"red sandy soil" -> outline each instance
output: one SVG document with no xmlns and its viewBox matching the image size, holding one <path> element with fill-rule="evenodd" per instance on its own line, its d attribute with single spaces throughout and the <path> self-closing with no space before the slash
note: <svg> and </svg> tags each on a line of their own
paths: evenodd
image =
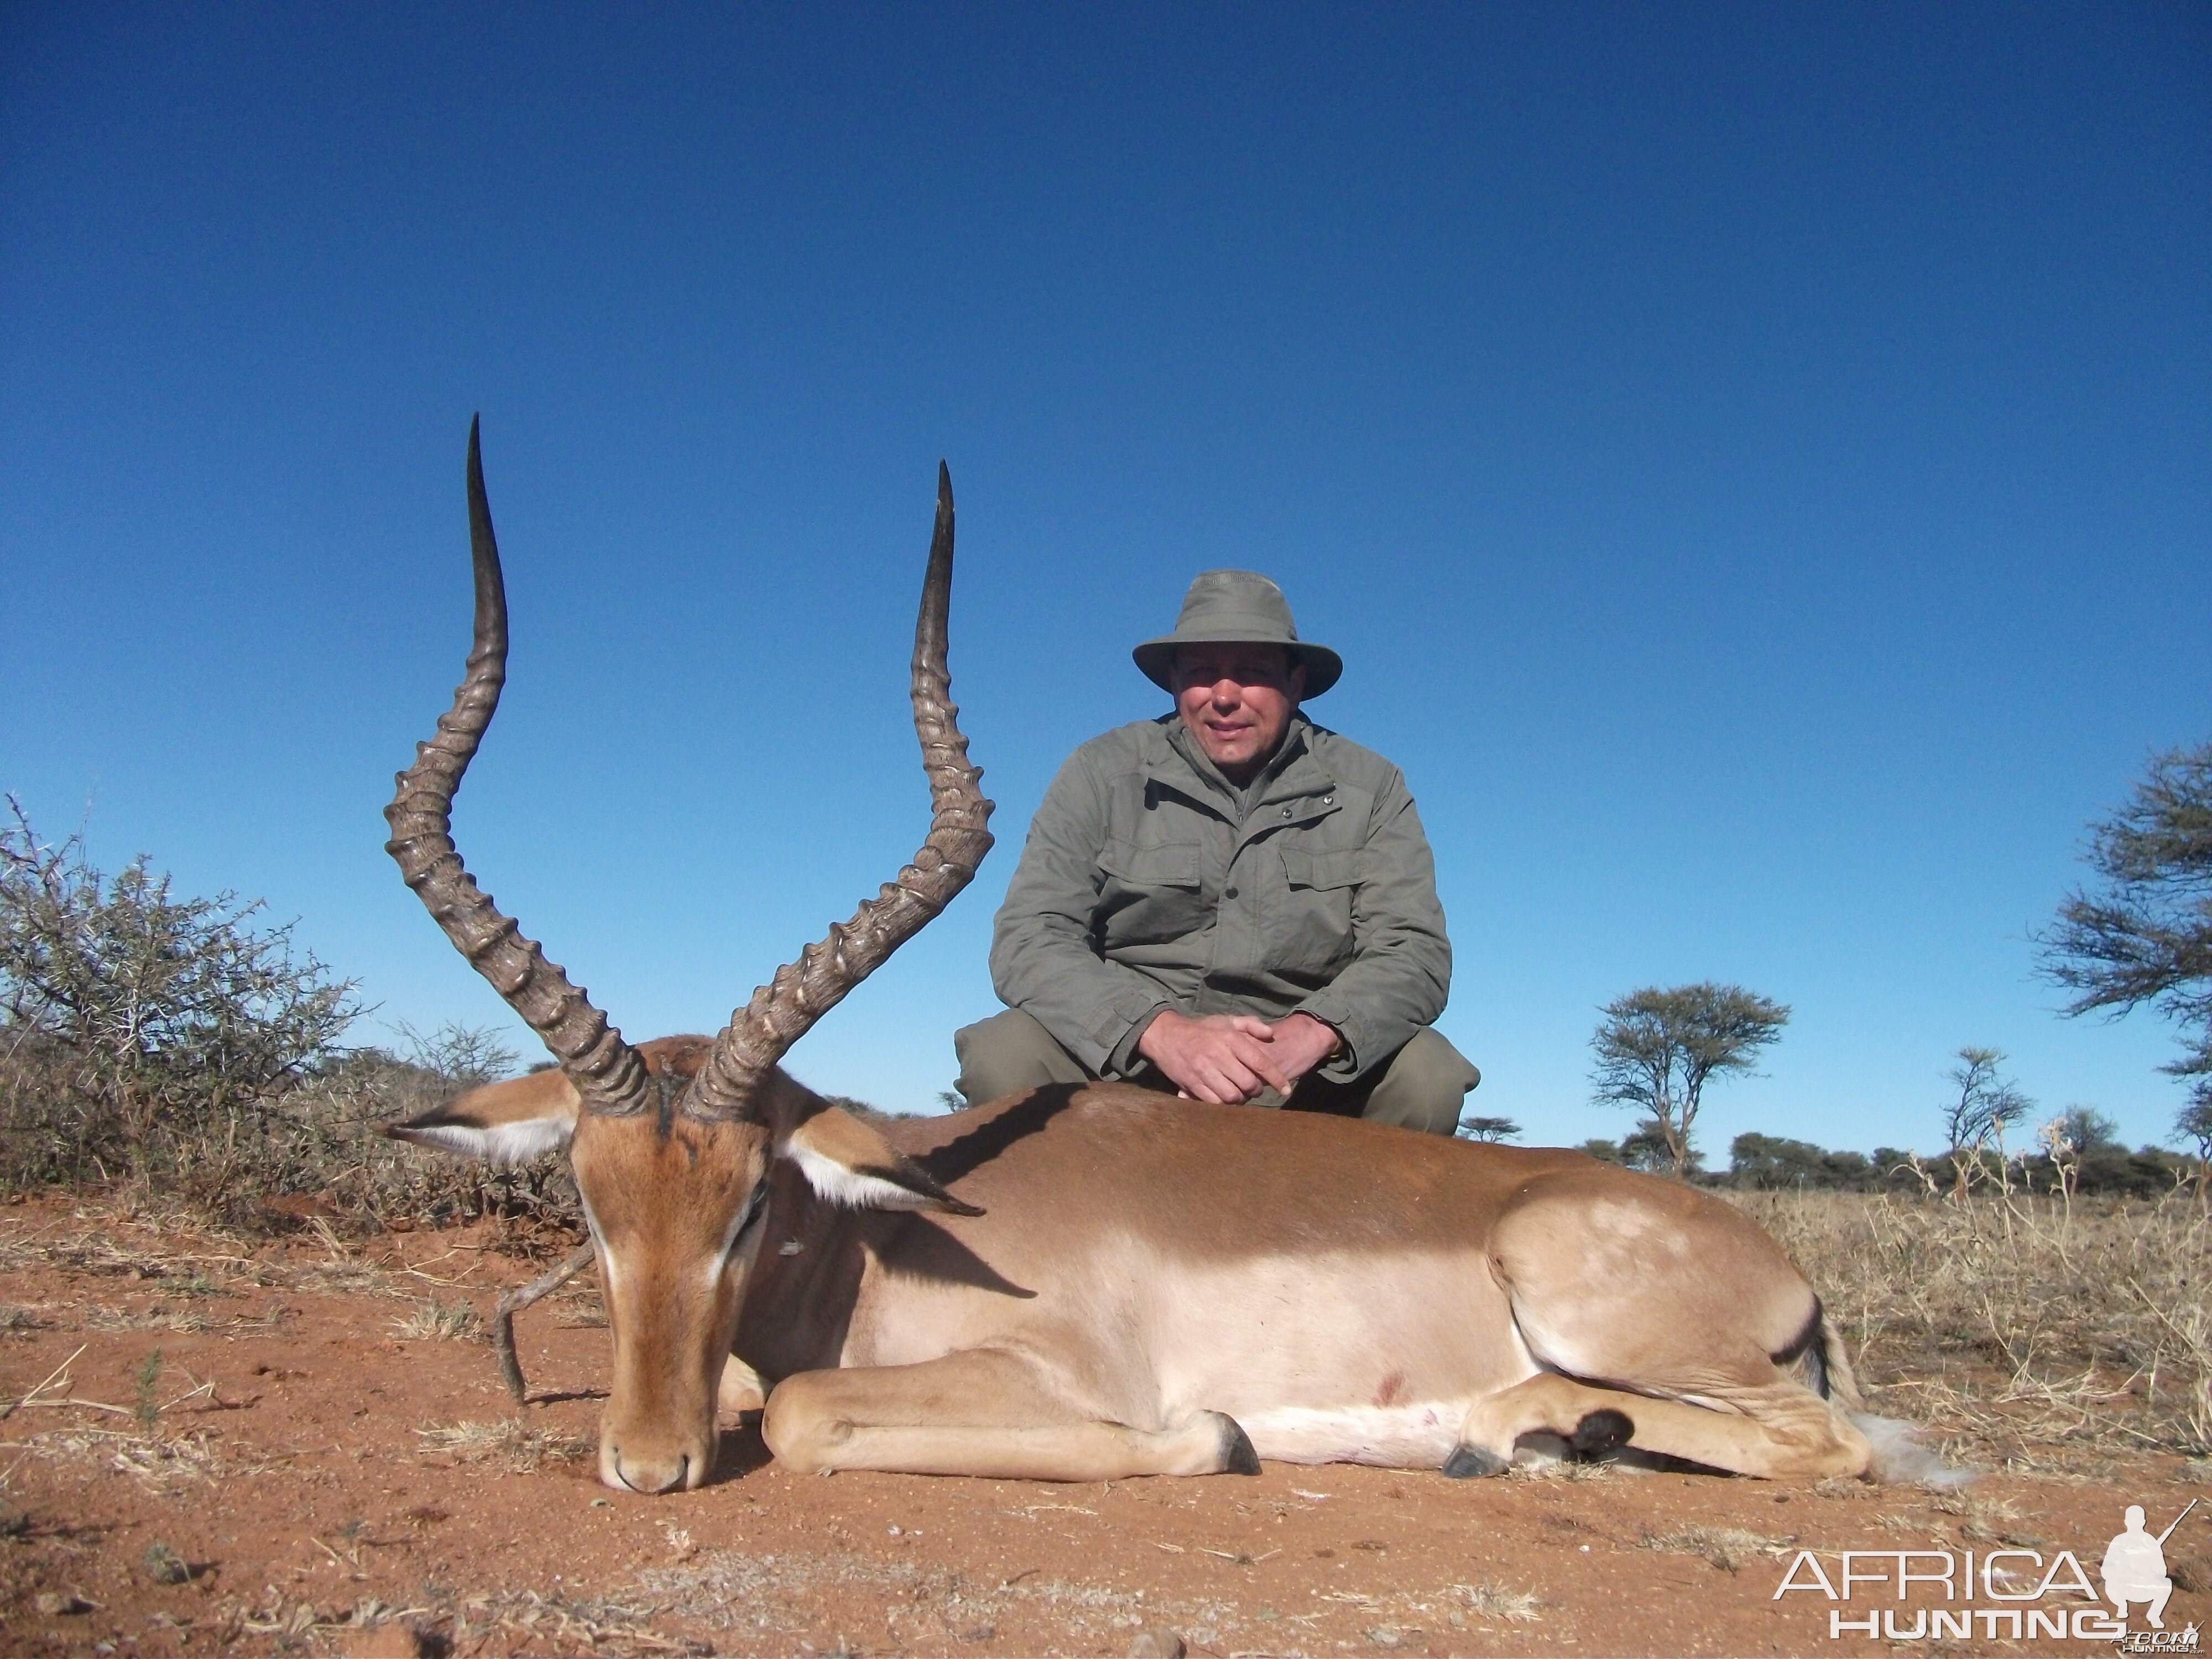
<svg viewBox="0 0 2212 1659">
<path fill-rule="evenodd" d="M 0 1422 L 0 1653 L 73 1653 L 1127 1655 L 1145 1632 L 1176 1632 L 1195 1656 L 1561 1653 L 1584 1655 L 2089 1651 L 2100 1643 L 1831 1639 L 1828 1601 L 1815 1593 L 1774 1596 L 1795 1552 L 1856 1549 L 2071 1549 L 2092 1573 L 2131 1501 L 2161 1528 L 2200 1485 L 2203 1466 L 2153 1457 L 2087 1476 L 1988 1475 L 1964 1494 L 1841 1482 L 1808 1490 L 1702 1474 L 1566 1467 L 1457 1482 L 1431 1472 L 1269 1465 L 1261 1475 L 1073 1486 L 860 1474 L 795 1476 L 771 1462 L 750 1427 L 731 1426 L 714 1483 L 695 1493 L 648 1499 L 603 1490 L 589 1455 L 609 1355 L 589 1275 L 519 1322 L 533 1403 L 514 1407 L 482 1339 L 402 1335 L 426 1301 L 488 1313 L 497 1291 L 535 1271 L 483 1228 L 345 1243 L 313 1232 L 252 1246 L 93 1206 L 51 1202 L 0 1210 L 0 1406 L 50 1382 Z M 2166 1625 L 2205 1624 L 2212 1517 L 2202 1505 L 2166 1547 L 2179 1583 Z M 429 1432 L 468 1423 L 507 1438 L 486 1446 Z"/>
</svg>

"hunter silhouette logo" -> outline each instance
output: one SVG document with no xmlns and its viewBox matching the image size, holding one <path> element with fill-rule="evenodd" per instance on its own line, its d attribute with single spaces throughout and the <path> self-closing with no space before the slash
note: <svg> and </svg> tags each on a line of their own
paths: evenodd
<svg viewBox="0 0 2212 1659">
<path fill-rule="evenodd" d="M 2124 1621 L 2128 1617 L 2130 1602 L 2148 1602 L 2147 1618 L 2153 1628 L 2164 1629 L 2163 1612 L 2173 1589 L 2163 1558 L 2163 1544 L 2197 1502 L 2194 1498 L 2165 1530 L 2153 1536 L 2145 1530 L 2145 1511 L 2141 1505 L 2130 1505 L 2124 1514 L 2124 1529 L 2112 1539 L 2103 1557 L 2100 1571 L 2107 1596 Z"/>
</svg>

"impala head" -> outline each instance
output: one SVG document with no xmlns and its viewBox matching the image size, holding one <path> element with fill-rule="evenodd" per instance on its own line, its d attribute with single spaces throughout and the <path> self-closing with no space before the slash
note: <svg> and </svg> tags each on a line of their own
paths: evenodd
<svg viewBox="0 0 2212 1659">
<path fill-rule="evenodd" d="M 971 1212 L 859 1119 L 826 1104 L 776 1068 L 797 1038 L 965 886 L 991 842 L 979 770 L 968 763 L 944 665 L 954 526 L 949 477 L 941 466 L 937 518 L 917 627 L 911 695 L 934 808 L 929 837 L 897 878 L 760 988 L 718 1036 L 629 1045 L 587 998 L 474 884 L 450 838 L 451 800 L 498 702 L 507 642 L 502 580 L 472 425 L 467 473 L 477 596 L 475 642 L 453 707 L 398 783 L 387 849 L 448 936 L 544 1042 L 558 1068 L 473 1091 L 389 1132 L 411 1141 L 505 1164 L 567 1147 L 598 1249 L 615 1352 L 611 1388 L 602 1424 L 599 1469 L 607 1485 L 649 1493 L 701 1485 L 714 1462 L 716 1391 L 760 1237 L 773 1163 L 789 1159 L 823 1197 L 849 1205 Z"/>
</svg>

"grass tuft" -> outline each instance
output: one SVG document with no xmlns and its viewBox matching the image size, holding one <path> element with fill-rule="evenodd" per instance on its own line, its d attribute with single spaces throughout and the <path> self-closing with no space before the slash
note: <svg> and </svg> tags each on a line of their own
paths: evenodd
<svg viewBox="0 0 2212 1659">
<path fill-rule="evenodd" d="M 594 1455 L 596 1448 L 592 1442 L 554 1431 L 533 1429 L 516 1419 L 502 1419 L 489 1422 L 469 1421 L 416 1431 L 425 1453 L 445 1453 L 468 1463 L 499 1462 L 519 1473 L 532 1473 L 543 1463 L 568 1464 L 580 1462 Z"/>
<path fill-rule="evenodd" d="M 474 1309 L 464 1303 L 443 1304 L 432 1297 L 416 1301 L 407 1314 L 391 1322 L 395 1333 L 404 1340 L 476 1340 L 484 1339 L 482 1321 Z"/>
<path fill-rule="evenodd" d="M 1794 1540 L 1765 1536 L 1742 1528 L 1693 1524 L 1662 1532 L 1643 1530 L 1638 1540 L 1643 1548 L 1691 1555 L 1704 1560 L 1717 1569 L 1734 1575 L 1745 1564 L 1784 1551 Z"/>
<path fill-rule="evenodd" d="M 1486 1583 L 1454 1585 L 1453 1589 L 1468 1613 L 1483 1619 L 1517 1623 L 1534 1622 L 1540 1618 L 1541 1601 L 1533 1595 Z"/>
</svg>

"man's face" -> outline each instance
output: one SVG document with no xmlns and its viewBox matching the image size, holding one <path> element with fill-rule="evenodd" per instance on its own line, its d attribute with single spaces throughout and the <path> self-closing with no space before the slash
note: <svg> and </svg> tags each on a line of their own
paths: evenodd
<svg viewBox="0 0 2212 1659">
<path fill-rule="evenodd" d="M 1292 665 L 1284 646 L 1256 643 L 1204 643 L 1179 647 L 1175 662 L 1178 712 L 1209 758 L 1233 783 L 1248 783 L 1276 750 L 1304 692 L 1304 665 Z"/>
</svg>

